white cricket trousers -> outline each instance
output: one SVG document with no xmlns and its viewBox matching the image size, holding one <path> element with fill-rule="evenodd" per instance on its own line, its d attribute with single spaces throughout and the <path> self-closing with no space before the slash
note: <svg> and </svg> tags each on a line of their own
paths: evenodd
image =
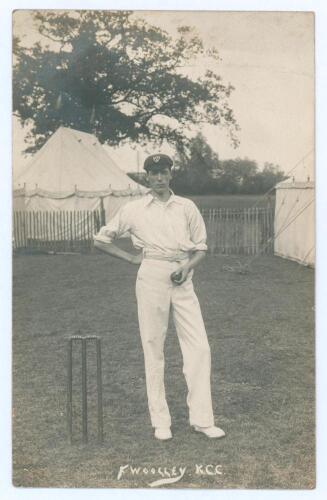
<svg viewBox="0 0 327 500">
<path fill-rule="evenodd" d="M 173 318 L 183 358 L 183 370 L 188 389 L 187 403 L 189 410 L 189 417 L 190 425 L 196 425 L 205 427 L 214 425 L 210 382 L 211 360 L 210 350 L 198 300 L 193 288 L 192 278 L 193 270 L 189 274 L 187 280 L 180 286 L 172 284 L 170 274 L 176 270 L 180 263 L 161 260 L 144 259 L 139 269 L 136 284 L 136 291 L 140 332 L 144 355 L 147 395 L 151 422 L 153 427 L 171 427 L 171 418 L 165 395 L 164 378 L 164 344 L 168 325 L 170 309 L 172 309 Z"/>
</svg>

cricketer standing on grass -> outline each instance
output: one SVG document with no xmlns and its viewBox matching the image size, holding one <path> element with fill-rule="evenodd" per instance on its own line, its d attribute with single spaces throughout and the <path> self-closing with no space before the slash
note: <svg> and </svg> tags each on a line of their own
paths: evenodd
<svg viewBox="0 0 327 500">
<path fill-rule="evenodd" d="M 136 285 L 136 292 L 140 333 L 144 355 L 147 395 L 151 421 L 157 439 L 166 440 L 171 438 L 171 418 L 165 395 L 164 378 L 164 345 L 168 324 L 170 309 L 172 309 L 173 318 L 183 358 L 183 369 L 188 389 L 187 401 L 190 425 L 197 431 L 203 433 L 210 438 L 219 438 L 225 435 L 223 430 L 215 426 L 212 405 L 210 380 L 211 356 L 206 332 L 198 300 L 193 288 L 192 277 L 194 267 L 206 256 L 206 231 L 203 219 L 195 204 L 191 200 L 175 195 L 169 187 L 173 162 L 169 156 L 161 154 L 149 156 L 145 161 L 144 166 L 151 191 L 142 198 L 128 203 L 122 207 L 118 213 L 95 237 L 95 246 L 101 250 L 135 265 L 141 264 L 138 271 Z M 118 248 L 113 241 L 129 231 L 134 246 L 142 251 L 136 256 Z"/>
</svg>

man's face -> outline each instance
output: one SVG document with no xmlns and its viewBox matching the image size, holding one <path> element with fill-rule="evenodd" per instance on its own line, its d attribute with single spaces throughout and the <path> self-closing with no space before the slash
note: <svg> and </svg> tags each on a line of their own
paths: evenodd
<svg viewBox="0 0 327 500">
<path fill-rule="evenodd" d="M 154 191 L 160 194 L 160 193 L 164 192 L 169 188 L 169 184 L 172 177 L 170 169 L 167 167 L 165 168 L 161 168 L 157 170 L 150 170 L 147 175 L 147 180 L 150 188 Z"/>
</svg>

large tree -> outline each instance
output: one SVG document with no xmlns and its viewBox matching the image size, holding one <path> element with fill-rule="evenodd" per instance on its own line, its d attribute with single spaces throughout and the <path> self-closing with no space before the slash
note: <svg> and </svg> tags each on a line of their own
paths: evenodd
<svg viewBox="0 0 327 500">
<path fill-rule="evenodd" d="M 178 36 L 173 37 L 163 30 L 144 21 L 130 11 L 37 11 L 33 16 L 42 40 L 31 47 L 24 47 L 18 38 L 14 44 L 13 108 L 21 123 L 31 125 L 26 152 L 35 152 L 60 125 L 95 133 L 101 142 L 113 145 L 128 141 L 144 144 L 150 141 L 160 144 L 164 139 L 181 149 L 188 143 L 186 130 L 204 122 L 225 127 L 233 144 L 237 144 L 236 131 L 238 127 L 229 104 L 229 97 L 233 87 L 223 83 L 220 76 L 208 69 L 202 77 L 193 79 L 188 76 L 185 67 L 193 60 L 202 55 L 218 61 L 218 54 L 215 50 L 205 54 L 203 43 L 189 26 L 178 27 Z"/>
</svg>

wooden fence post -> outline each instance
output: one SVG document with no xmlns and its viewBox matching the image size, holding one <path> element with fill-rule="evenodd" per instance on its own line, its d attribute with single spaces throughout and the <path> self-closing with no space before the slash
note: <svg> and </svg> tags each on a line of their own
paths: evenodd
<svg viewBox="0 0 327 500">
<path fill-rule="evenodd" d="M 101 226 L 107 225 L 106 224 L 106 216 L 104 206 L 103 197 L 100 197 L 100 212 Z"/>
</svg>

